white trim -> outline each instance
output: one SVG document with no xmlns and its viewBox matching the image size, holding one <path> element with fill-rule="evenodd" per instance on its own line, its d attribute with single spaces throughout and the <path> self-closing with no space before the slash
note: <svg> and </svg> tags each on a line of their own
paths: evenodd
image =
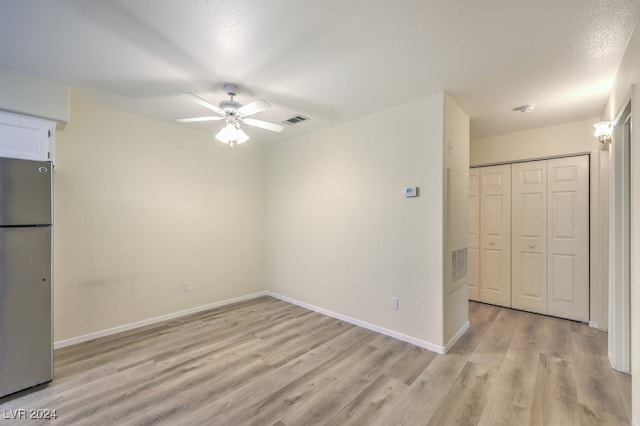
<svg viewBox="0 0 640 426">
<path fill-rule="evenodd" d="M 589 321 L 588 324 L 588 326 L 594 328 L 599 329 L 599 325 L 598 322 L 594 321 Z"/>
<path fill-rule="evenodd" d="M 267 291 L 268 295 L 283 301 L 305 308 L 339 320 L 388 336 L 440 354 L 445 354 L 449 345 L 445 347 L 422 340 L 385 328 L 341 314 L 319 307 L 284 296 L 270 291 Z M 457 340 L 468 327 L 468 322 L 456 335 L 452 341 Z"/>
<path fill-rule="evenodd" d="M 592 155 L 594 151 L 577 151 L 579 152 L 571 153 L 561 154 L 549 156 L 535 157 L 530 157 L 522 159 L 505 161 L 489 163 L 481 163 L 470 165 L 469 168 L 478 168 L 491 166 L 512 164 L 528 162 L 535 161 L 546 160 L 579 156 L 588 156 Z"/>
<path fill-rule="evenodd" d="M 449 341 L 446 345 L 445 348 L 445 352 L 443 353 L 447 353 L 453 346 L 464 334 L 469 328 L 470 327 L 470 323 L 468 320 L 458 331 Z"/>
<path fill-rule="evenodd" d="M 471 324 L 467 321 L 450 341 L 444 347 L 366 322 L 300 301 L 269 291 L 264 291 L 216 302 L 136 322 L 60 341 L 54 343 L 54 350 L 127 331 L 153 324 L 208 310 L 235 303 L 253 299 L 267 295 L 275 298 L 331 317 L 411 344 L 440 354 L 446 354 L 457 341 L 468 329 Z"/>
<path fill-rule="evenodd" d="M 633 168 L 630 160 L 630 149 L 633 142 L 627 138 L 624 126 L 624 121 L 631 112 L 632 105 L 628 103 L 615 119 L 613 139 L 610 150 L 611 162 L 609 189 L 610 193 L 609 204 L 609 298 L 610 301 L 608 346 L 611 356 L 610 361 L 613 368 L 622 372 L 631 372 L 631 316 L 630 291 L 631 287 L 630 276 L 631 267 L 630 246 L 631 231 L 630 226 L 632 222 L 631 192 Z"/>
<path fill-rule="evenodd" d="M 211 303 L 180 311 L 175 312 L 120 326 L 60 341 L 54 343 L 54 349 L 58 349 L 92 340 L 99 338 L 131 330 L 148 325 L 181 317 L 231 304 L 248 300 L 267 295 L 269 293 L 265 291 L 259 292 Z"/>
<path fill-rule="evenodd" d="M 631 207 L 630 222 L 632 234 L 630 238 L 630 262 L 631 266 L 630 277 L 631 309 L 630 307 L 632 333 L 631 340 L 632 363 L 631 367 L 632 381 L 632 412 L 634 424 L 639 426 L 638 417 L 640 410 L 638 395 L 638 379 L 636 375 L 640 370 L 640 357 L 638 351 L 640 343 L 640 325 L 638 311 L 640 307 L 640 265 L 640 217 L 640 185 L 637 184 L 640 161 L 640 88 L 636 77 L 636 84 L 632 85 L 632 133 L 630 155 L 631 185 Z"/>
</svg>

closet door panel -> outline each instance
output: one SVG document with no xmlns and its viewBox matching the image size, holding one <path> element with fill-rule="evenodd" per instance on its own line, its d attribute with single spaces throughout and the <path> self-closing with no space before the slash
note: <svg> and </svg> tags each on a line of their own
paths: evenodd
<svg viewBox="0 0 640 426">
<path fill-rule="evenodd" d="M 481 168 L 480 173 L 480 301 L 503 306 L 511 306 L 511 174 L 511 165 L 506 165 Z"/>
<path fill-rule="evenodd" d="M 469 274 L 468 277 L 469 300 L 479 301 L 479 284 L 480 276 L 479 247 L 479 230 L 480 226 L 479 222 L 480 214 L 479 210 L 480 202 L 480 174 L 479 169 L 475 168 L 469 170 L 469 192 L 468 199 L 469 221 L 468 259 Z"/>
<path fill-rule="evenodd" d="M 548 313 L 552 315 L 582 321 L 589 321 L 589 165 L 587 156 L 548 160 L 548 234 L 548 270 L 547 283 L 549 295 L 548 302 Z"/>
<path fill-rule="evenodd" d="M 501 295 L 508 293 L 505 288 L 503 270 L 508 267 L 504 250 L 500 249 L 486 248 L 482 252 L 482 268 L 481 272 L 482 292 L 483 301 L 490 303 L 494 303 L 508 306 L 508 302 L 500 299 Z"/>
<path fill-rule="evenodd" d="M 551 279 L 553 283 L 561 283 L 562 285 L 555 285 L 551 286 L 552 292 L 552 300 L 559 302 L 572 302 L 576 299 L 579 286 L 575 285 L 577 278 L 577 256 L 571 255 L 553 254 L 551 260 Z M 563 314 L 559 310 L 556 314 Z"/>
<path fill-rule="evenodd" d="M 547 161 L 533 161 L 525 163 L 517 163 L 512 165 L 512 304 L 514 308 L 545 314 L 547 313 L 547 280 L 546 243 L 547 211 L 546 207 L 547 197 Z"/>
<path fill-rule="evenodd" d="M 528 310 L 536 309 L 534 312 L 546 313 L 546 287 L 540 284 L 546 282 L 546 278 L 545 257 L 539 253 L 521 252 L 517 257 L 518 263 L 517 271 L 514 263 L 514 274 L 513 281 L 518 281 L 519 286 L 517 290 L 520 294 L 516 294 L 516 288 L 513 288 L 513 307 Z M 519 306 L 522 301 L 517 301 L 516 296 L 532 302 L 539 303 L 540 307 L 535 307 Z"/>
</svg>

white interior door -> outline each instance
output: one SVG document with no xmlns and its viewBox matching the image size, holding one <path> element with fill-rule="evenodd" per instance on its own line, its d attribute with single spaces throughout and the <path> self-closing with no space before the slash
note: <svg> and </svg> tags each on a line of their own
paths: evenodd
<svg viewBox="0 0 640 426">
<path fill-rule="evenodd" d="M 469 211 L 468 252 L 468 282 L 469 300 L 479 301 L 480 258 L 479 260 L 479 230 L 480 226 L 479 222 L 480 218 L 480 172 L 478 168 L 474 168 L 469 170 L 468 213 Z"/>
<path fill-rule="evenodd" d="M 548 311 L 550 315 L 582 321 L 589 321 L 589 222 L 589 165 L 588 156 L 548 159 L 548 196 L 547 201 L 548 241 L 547 270 Z"/>
<path fill-rule="evenodd" d="M 502 165 L 482 168 L 480 174 L 480 205 L 481 209 L 480 216 L 480 300 L 484 302 L 504 306 L 511 306 L 511 239 L 510 235 L 511 223 L 511 165 Z"/>
<path fill-rule="evenodd" d="M 516 163 L 512 165 L 512 307 L 519 309 L 545 314 L 547 313 L 547 242 L 546 238 L 547 218 L 547 161 L 533 161 L 524 163 Z"/>
</svg>

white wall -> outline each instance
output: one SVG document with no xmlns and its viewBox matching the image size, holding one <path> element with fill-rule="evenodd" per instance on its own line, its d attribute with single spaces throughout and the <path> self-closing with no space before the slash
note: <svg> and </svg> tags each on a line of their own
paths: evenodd
<svg viewBox="0 0 640 426">
<path fill-rule="evenodd" d="M 620 113 L 631 98 L 632 106 L 633 123 L 634 127 L 631 142 L 631 166 L 633 182 L 631 200 L 632 204 L 631 227 L 633 231 L 630 242 L 631 248 L 631 307 L 632 353 L 631 368 L 635 375 L 640 371 L 640 317 L 638 313 L 640 309 L 640 250 L 640 198 L 640 185 L 636 184 L 638 181 L 637 174 L 640 169 L 640 131 L 638 131 L 638 124 L 640 117 L 640 19 L 637 24 L 624 56 L 614 83 L 602 118 L 606 120 L 614 120 Z M 633 424 L 640 425 L 640 380 L 632 379 L 632 408 Z M 635 84 L 635 92 L 632 98 L 632 90 Z"/>
<path fill-rule="evenodd" d="M 608 318 L 608 287 L 602 269 L 607 269 L 608 231 L 607 224 L 602 221 L 600 214 L 603 209 L 599 199 L 607 199 L 608 190 L 606 180 L 601 180 L 600 175 L 601 156 L 608 157 L 608 152 L 602 151 L 603 147 L 593 135 L 593 124 L 599 120 L 595 118 L 588 120 L 475 140 L 470 143 L 470 162 L 472 166 L 586 153 L 590 154 L 590 251 L 590 322 L 596 327 L 606 330 Z"/>
<path fill-rule="evenodd" d="M 436 94 L 428 97 L 268 147 L 267 154 L 267 288 L 277 294 L 402 334 L 439 347 L 444 346 L 443 327 L 443 146 L 444 94 Z M 419 186 L 420 197 L 404 199 L 401 189 L 406 186 Z M 392 296 L 399 296 L 399 310 L 392 310 L 389 303 Z"/>
<path fill-rule="evenodd" d="M 54 305 L 55 341 L 60 341 L 215 302 L 264 290 L 264 217 L 265 213 L 264 152 L 259 143 L 246 144 L 233 149 L 217 142 L 209 133 L 131 115 L 72 100 L 71 107 L 72 120 L 57 135 L 57 162 L 55 170 Z M 181 283 L 186 280 L 191 283 L 191 292 L 183 293 Z"/>
</svg>

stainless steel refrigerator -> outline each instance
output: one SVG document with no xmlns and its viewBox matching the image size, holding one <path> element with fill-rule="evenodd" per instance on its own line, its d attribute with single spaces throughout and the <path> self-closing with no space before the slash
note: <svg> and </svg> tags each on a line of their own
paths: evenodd
<svg viewBox="0 0 640 426">
<path fill-rule="evenodd" d="M 0 158 L 0 397 L 43 383 L 50 382 L 53 377 L 52 336 L 52 234 L 53 230 L 52 199 L 52 162 L 45 162 Z"/>
</svg>

